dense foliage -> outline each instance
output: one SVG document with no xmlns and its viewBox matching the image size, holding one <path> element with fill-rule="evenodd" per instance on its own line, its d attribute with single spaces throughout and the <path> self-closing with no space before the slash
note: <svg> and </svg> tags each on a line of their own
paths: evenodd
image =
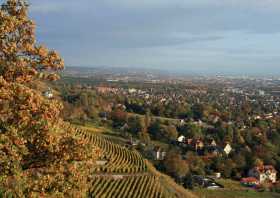
<svg viewBox="0 0 280 198">
<path fill-rule="evenodd" d="M 60 118 L 60 112 L 62 108 L 62 104 L 56 100 L 51 100 L 42 96 L 41 91 L 30 88 L 39 80 L 55 80 L 59 77 L 54 72 L 63 69 L 63 61 L 57 53 L 35 43 L 34 22 L 29 19 L 27 13 L 27 3 L 22 0 L 8 0 L 0 7 L 0 196 L 31 197 L 35 197 L 48 195 L 59 196 L 71 196 L 75 197 L 84 196 L 88 188 L 86 175 L 88 174 L 95 158 L 95 148 L 89 147 L 81 140 L 72 137 L 72 132 L 64 129 L 62 120 Z"/>
</svg>

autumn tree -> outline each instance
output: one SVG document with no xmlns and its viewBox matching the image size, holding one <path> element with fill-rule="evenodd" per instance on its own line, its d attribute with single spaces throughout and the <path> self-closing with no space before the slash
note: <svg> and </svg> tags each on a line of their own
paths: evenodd
<svg viewBox="0 0 280 198">
<path fill-rule="evenodd" d="M 0 74 L 5 81 L 10 82 L 27 83 L 37 78 L 53 80 L 57 79 L 58 77 L 55 71 L 63 69 L 64 64 L 57 52 L 48 49 L 42 45 L 37 45 L 35 41 L 35 23 L 27 17 L 27 2 L 23 0 L 9 0 L 1 6 L 0 17 L 1 21 L 0 26 L 0 66 L 1 64 Z"/>
<path fill-rule="evenodd" d="M 189 166 L 187 162 L 186 164 L 186 161 L 182 159 L 181 155 L 175 151 L 172 151 L 168 153 L 164 162 L 164 166 L 167 172 L 168 173 L 178 178 L 181 178 L 185 176 L 189 171 Z"/>
<path fill-rule="evenodd" d="M 162 135 L 169 140 L 176 140 L 178 136 L 178 134 L 176 126 L 172 125 L 167 125 L 169 126 L 164 127 L 163 133 Z"/>
<path fill-rule="evenodd" d="M 188 162 L 190 170 L 192 173 L 200 175 L 204 175 L 205 173 L 205 164 L 203 160 L 198 156 L 196 154 L 192 152 L 188 152 L 185 157 L 186 157 L 186 161 Z"/>
<path fill-rule="evenodd" d="M 111 114 L 111 118 L 113 122 L 113 126 L 116 127 L 120 127 L 122 126 L 127 122 L 128 118 L 127 113 L 119 109 L 114 110 Z"/>
<path fill-rule="evenodd" d="M 75 192 L 86 192 L 86 186 L 83 190 L 79 184 L 86 182 L 79 175 L 90 168 L 82 169 L 73 162 L 85 161 L 84 165 L 89 165 L 94 157 L 93 148 L 87 147 L 83 141 L 76 139 L 71 136 L 70 129 L 66 132 L 60 117 L 60 113 L 62 106 L 60 102 L 56 100 L 51 100 L 44 98 L 39 90 L 32 89 L 34 83 L 39 80 L 54 80 L 58 79 L 57 71 L 63 69 L 63 61 L 56 51 L 49 50 L 44 46 L 36 44 L 35 37 L 35 25 L 33 21 L 28 18 L 28 5 L 26 1 L 22 0 L 7 0 L 1 5 L 0 12 L 0 191 L 4 191 L 4 196 L 28 197 L 37 196 L 36 192 L 43 196 L 47 193 L 53 193 L 57 196 L 59 195 L 69 196 Z"/>
</svg>

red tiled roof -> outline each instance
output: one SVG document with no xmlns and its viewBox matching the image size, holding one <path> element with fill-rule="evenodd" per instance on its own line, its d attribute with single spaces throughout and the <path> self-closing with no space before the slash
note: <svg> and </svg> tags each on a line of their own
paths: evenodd
<svg viewBox="0 0 280 198">
<path fill-rule="evenodd" d="M 251 182 L 258 182 L 258 180 L 254 177 L 250 177 L 246 178 L 243 178 L 242 177 L 241 182 L 246 182 L 244 183 Z"/>
<path fill-rule="evenodd" d="M 275 172 L 276 172 L 275 168 L 271 165 L 267 165 L 263 166 L 258 166 L 254 168 L 256 171 L 262 173 L 268 170 Z"/>
</svg>

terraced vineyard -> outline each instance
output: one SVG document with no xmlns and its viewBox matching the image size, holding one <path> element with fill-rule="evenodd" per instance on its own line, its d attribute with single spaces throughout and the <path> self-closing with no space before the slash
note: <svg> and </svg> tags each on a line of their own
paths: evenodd
<svg viewBox="0 0 280 198">
<path fill-rule="evenodd" d="M 163 188 L 158 180 L 155 176 L 137 176 L 133 177 L 128 177 L 124 179 L 116 179 L 98 178 L 94 181 L 92 187 L 90 191 L 91 197 L 102 197 L 106 198 L 110 197 L 119 198 L 129 197 L 134 198 L 145 198 L 149 197 L 154 198 L 172 197 L 172 195 L 168 194 Z"/>
<path fill-rule="evenodd" d="M 137 151 L 133 151 L 126 148 L 117 144 L 112 143 L 109 139 L 101 136 L 97 134 L 91 133 L 77 128 L 76 131 L 76 135 L 88 140 L 88 142 L 95 145 L 100 148 L 103 152 L 103 159 L 109 160 L 108 161 L 105 166 L 97 167 L 96 171 L 108 172 L 121 173 L 135 173 L 142 172 L 146 171 L 146 166 L 144 161 L 142 157 Z"/>
<path fill-rule="evenodd" d="M 93 172 L 90 176 L 92 183 L 91 187 L 88 193 L 88 197 L 101 198 L 180 198 L 184 197 L 189 198 L 194 198 L 195 196 L 176 184 L 173 180 L 155 170 L 153 166 L 140 155 L 137 151 L 131 150 L 120 145 L 114 143 L 107 137 L 79 128 L 72 126 L 63 122 L 62 127 L 67 130 L 71 130 L 78 137 L 85 139 L 88 144 L 93 144 L 101 149 L 101 158 L 106 159 L 107 163 L 104 165 L 97 165 Z"/>
</svg>

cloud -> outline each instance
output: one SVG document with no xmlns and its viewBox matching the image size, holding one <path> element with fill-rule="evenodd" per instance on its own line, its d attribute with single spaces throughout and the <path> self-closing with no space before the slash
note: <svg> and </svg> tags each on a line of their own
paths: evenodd
<svg viewBox="0 0 280 198">
<path fill-rule="evenodd" d="M 82 4 L 81 1 L 69 0 L 68 1 L 64 0 L 58 0 L 60 1 L 54 0 L 39 0 L 41 1 L 35 0 L 30 0 L 30 11 L 33 13 L 45 14 L 48 13 L 67 12 L 72 12 L 76 10 L 76 11 L 85 7 L 86 4 L 90 4 L 87 0 L 82 0 L 85 4 Z"/>
<path fill-rule="evenodd" d="M 65 7 L 63 6 L 64 5 L 60 6 L 53 4 L 46 4 L 42 5 L 32 5 L 30 6 L 30 10 L 32 13 L 36 13 L 36 12 L 41 14 L 46 13 L 55 12 L 59 12 L 63 10 L 64 10 Z"/>
<path fill-rule="evenodd" d="M 238 65 L 260 67 L 260 65 L 269 65 L 274 68 L 280 62 L 280 58 L 277 56 L 280 49 L 278 45 L 280 38 L 280 0 L 274 0 L 171 0 L 83 0 L 79 1 L 73 0 L 31 0 L 31 13 L 38 26 L 38 36 L 39 40 L 60 51 L 64 56 L 67 63 L 73 65 L 104 65 L 127 66 L 134 65 L 143 66 L 166 67 L 176 65 L 176 68 L 193 67 L 212 68 L 216 65 L 234 68 Z"/>
<path fill-rule="evenodd" d="M 129 8 L 141 9 L 146 8 L 154 8 L 175 7 L 193 7 L 191 8 L 198 7 L 232 7 L 242 7 L 259 8 L 280 9 L 280 1 L 278 0 L 190 0 L 186 1 L 178 0 L 143 0 L 139 1 L 123 0 L 102 0 L 105 4 Z"/>
</svg>

